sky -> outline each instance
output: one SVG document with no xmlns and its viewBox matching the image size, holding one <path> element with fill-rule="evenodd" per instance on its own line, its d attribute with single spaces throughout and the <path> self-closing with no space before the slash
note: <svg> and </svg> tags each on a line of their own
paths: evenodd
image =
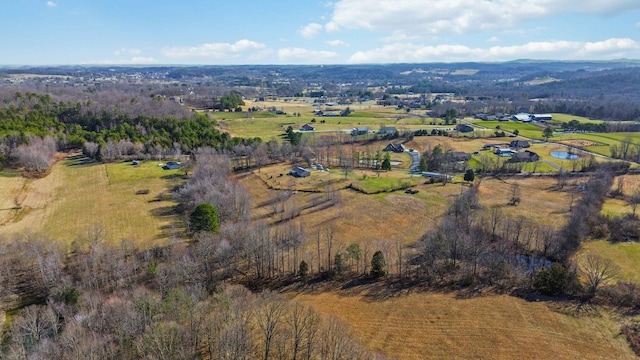
<svg viewBox="0 0 640 360">
<path fill-rule="evenodd" d="M 238 0 L 234 1 L 208 0 L 165 1 L 159 0 L 4 0 L 0 6 L 0 65 L 224 65 L 247 64 L 353 64 L 455 62 L 478 61 L 497 62 L 521 59 L 552 60 L 587 60 L 640 59 L 640 0 L 339 0 L 327 1 L 305 0 Z"/>
</svg>

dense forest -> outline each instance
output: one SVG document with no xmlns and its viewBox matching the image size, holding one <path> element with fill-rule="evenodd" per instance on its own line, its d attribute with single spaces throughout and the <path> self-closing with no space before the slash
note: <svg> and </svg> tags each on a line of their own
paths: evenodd
<svg viewBox="0 0 640 360">
<path fill-rule="evenodd" d="M 7 165 L 22 165 L 29 171 L 45 172 L 57 151 L 78 150 L 84 149 L 86 154 L 99 160 L 158 158 L 188 154 L 196 148 L 207 146 L 223 149 L 230 149 L 236 144 L 260 142 L 260 139 L 248 139 L 232 138 L 216 129 L 216 123 L 205 114 L 188 111 L 179 104 L 160 96 L 142 97 L 136 96 L 128 97 L 124 94 L 95 94 L 87 101 L 55 101 L 53 96 L 30 92 L 4 93 L 0 97 L 0 163 Z M 236 93 L 220 97 L 220 104 L 227 109 L 235 109 L 243 103 Z"/>
</svg>

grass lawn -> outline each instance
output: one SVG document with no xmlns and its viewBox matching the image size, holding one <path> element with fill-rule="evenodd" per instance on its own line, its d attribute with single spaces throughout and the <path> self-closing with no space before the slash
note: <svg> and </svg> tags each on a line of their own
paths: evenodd
<svg viewBox="0 0 640 360">
<path fill-rule="evenodd" d="M 637 270 L 640 269 L 640 243 L 614 243 L 604 240 L 592 241 L 583 243 L 582 248 L 577 256 L 578 260 L 582 255 L 591 254 L 595 254 L 606 259 L 610 259 L 620 267 L 620 276 L 619 280 L 633 282 L 640 285 L 640 272 Z"/>
<path fill-rule="evenodd" d="M 180 220 L 171 212 L 175 204 L 170 198 L 169 193 L 172 187 L 182 181 L 179 170 L 164 170 L 157 166 L 157 162 L 142 162 L 140 166 L 134 167 L 128 163 L 98 164 L 84 164 L 78 159 L 63 161 L 55 165 L 50 174 L 43 178 L 35 180 L 27 180 L 18 195 L 21 199 L 21 208 L 13 219 L 0 225 L 0 232 L 5 235 L 24 232 L 43 232 L 55 239 L 69 243 L 96 224 L 105 230 L 108 242 L 119 244 L 122 239 L 131 239 L 142 248 L 165 243 L 169 237 L 182 231 Z M 16 179 L 0 177 L 1 189 Z M 135 194 L 140 190 L 149 190 L 148 194 Z M 157 201 L 159 193 L 165 193 L 163 200 Z"/>
<path fill-rule="evenodd" d="M 485 128 L 491 131 L 491 133 L 498 131 L 503 131 L 510 133 L 518 129 L 519 135 L 533 139 L 543 139 L 542 132 L 544 128 L 532 123 L 524 123 L 517 121 L 487 121 L 476 119 L 464 119 L 470 122 L 481 128 Z M 500 127 L 500 129 L 496 129 L 496 125 Z M 508 142 L 511 140 L 503 139 Z"/>
<path fill-rule="evenodd" d="M 292 294 L 297 300 L 310 305 L 322 314 L 335 316 L 350 326 L 356 336 L 370 349 L 398 359 L 546 359 L 631 359 L 635 358 L 609 314 L 603 312 L 598 316 L 587 316 L 577 317 L 554 311 L 545 302 L 528 302 L 522 299 L 508 296 L 480 296 L 467 299 L 457 298 L 455 294 L 425 293 L 410 293 L 379 299 L 379 293 L 365 289 L 353 295 L 350 291 Z"/>
<path fill-rule="evenodd" d="M 576 120 L 582 123 L 601 123 L 604 121 L 602 120 L 596 119 L 592 119 L 585 117 L 568 114 L 558 113 L 552 113 L 553 120 L 549 122 L 554 123 L 566 123 L 571 121 L 572 120 Z"/>
</svg>

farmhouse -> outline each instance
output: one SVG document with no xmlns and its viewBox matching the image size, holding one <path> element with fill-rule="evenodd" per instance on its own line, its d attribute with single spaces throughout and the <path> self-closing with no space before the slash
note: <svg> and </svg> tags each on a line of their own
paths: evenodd
<svg viewBox="0 0 640 360">
<path fill-rule="evenodd" d="M 316 129 L 316 128 L 308 124 L 305 124 L 301 126 L 300 131 L 315 131 Z"/>
<path fill-rule="evenodd" d="M 466 124 L 459 124 L 456 126 L 456 130 L 463 133 L 473 132 L 474 130 L 475 129 L 471 126 Z"/>
<path fill-rule="evenodd" d="M 369 132 L 369 128 L 367 127 L 356 127 L 358 128 L 353 128 L 350 133 L 353 136 L 368 134 Z"/>
<path fill-rule="evenodd" d="M 515 141 L 511 141 L 510 146 L 512 148 L 518 149 L 519 148 L 529 148 L 530 146 L 529 142 L 525 140 L 513 140 Z"/>
<path fill-rule="evenodd" d="M 179 169 L 181 165 L 181 163 L 180 162 L 170 161 L 166 163 L 165 168 L 168 169 Z"/>
<path fill-rule="evenodd" d="M 290 171 L 289 174 L 295 177 L 302 177 L 302 178 L 310 176 L 310 170 L 300 167 L 296 167 Z"/>
<path fill-rule="evenodd" d="M 537 161 L 540 159 L 539 155 L 534 152 L 528 151 L 530 150 L 526 150 L 523 152 L 514 153 L 509 161 L 510 162 L 532 162 Z"/>
<path fill-rule="evenodd" d="M 398 153 L 401 153 L 405 151 L 403 144 L 397 143 L 390 143 L 382 150 L 385 151 L 390 151 Z"/>
<path fill-rule="evenodd" d="M 380 129 L 377 133 L 381 135 L 396 135 L 398 131 L 397 130 L 395 127 L 388 127 L 384 126 L 380 128 Z"/>
<path fill-rule="evenodd" d="M 453 161 L 457 161 L 455 162 L 462 161 L 467 161 L 471 159 L 471 154 L 463 152 L 455 151 L 454 151 L 450 153 L 451 159 Z"/>
</svg>

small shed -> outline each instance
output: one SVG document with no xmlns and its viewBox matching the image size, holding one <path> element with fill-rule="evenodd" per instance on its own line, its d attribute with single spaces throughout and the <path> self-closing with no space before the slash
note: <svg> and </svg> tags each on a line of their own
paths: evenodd
<svg viewBox="0 0 640 360">
<path fill-rule="evenodd" d="M 310 170 L 300 167 L 294 167 L 289 173 L 291 176 L 304 178 L 310 176 L 311 173 Z"/>
<path fill-rule="evenodd" d="M 528 141 L 524 140 L 515 140 L 510 142 L 510 147 L 518 149 L 519 148 L 528 148 L 530 147 L 530 143 Z"/>
<path fill-rule="evenodd" d="M 315 131 L 316 129 L 316 128 L 308 124 L 305 124 L 301 126 L 300 131 Z"/>
</svg>

